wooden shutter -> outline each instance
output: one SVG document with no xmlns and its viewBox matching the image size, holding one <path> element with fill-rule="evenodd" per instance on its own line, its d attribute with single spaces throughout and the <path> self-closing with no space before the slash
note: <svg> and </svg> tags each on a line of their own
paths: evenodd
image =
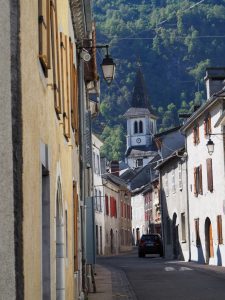
<svg viewBox="0 0 225 300">
<path fill-rule="evenodd" d="M 199 194 L 203 195 L 203 191 L 202 176 L 202 165 L 200 165 L 198 169 L 198 175 L 199 179 L 198 180 L 199 188 L 198 191 L 199 189 Z"/>
<path fill-rule="evenodd" d="M 60 66 L 59 45 L 59 41 L 58 26 L 57 13 L 57 9 L 56 0 L 52 0 L 51 3 L 50 11 L 51 29 L 51 36 L 52 48 L 51 46 L 52 52 L 52 59 L 53 79 L 54 100 L 54 104 L 55 108 L 57 114 L 60 114 L 62 111 L 61 101 L 60 74 Z"/>
<path fill-rule="evenodd" d="M 207 176 L 208 186 L 208 190 L 211 192 L 213 192 L 213 177 L 212 164 L 212 160 L 213 159 L 209 158 L 206 160 L 207 168 Z"/>
<path fill-rule="evenodd" d="M 71 109 L 71 121 L 72 127 L 74 131 L 75 137 L 75 142 L 78 147 L 79 143 L 79 116 L 78 97 L 78 84 L 77 71 L 75 66 L 73 63 L 72 72 L 72 90 Z"/>
<path fill-rule="evenodd" d="M 198 195 L 197 188 L 197 169 L 195 166 L 194 171 L 194 195 L 197 196 Z"/>
<path fill-rule="evenodd" d="M 73 194 L 74 212 L 74 272 L 78 271 L 78 198 L 77 187 L 77 183 L 75 182 L 73 182 Z"/>
<path fill-rule="evenodd" d="M 200 142 L 200 135 L 199 126 L 198 124 L 196 129 L 197 131 L 197 140 L 196 141 L 198 145 Z"/>
<path fill-rule="evenodd" d="M 208 118 L 208 131 L 207 129 L 209 135 L 210 132 L 211 134 L 211 116 L 209 113 Z"/>
<path fill-rule="evenodd" d="M 61 64 L 62 90 L 63 110 L 63 121 L 64 135 L 68 141 L 69 137 L 70 139 L 70 118 L 69 97 L 69 82 L 68 77 L 69 79 L 68 68 L 68 45 L 67 36 L 65 36 L 61 31 L 60 36 L 61 56 Z"/>
<path fill-rule="evenodd" d="M 115 198 L 114 202 L 115 212 L 115 218 L 117 218 L 117 203 Z"/>
<path fill-rule="evenodd" d="M 207 134 L 207 119 L 205 119 L 204 122 L 204 136 L 208 135 Z"/>
<path fill-rule="evenodd" d="M 109 206 L 108 199 L 108 195 L 105 195 L 105 207 L 106 215 L 109 215 Z"/>
<path fill-rule="evenodd" d="M 195 219 L 195 227 L 196 241 L 196 247 L 199 247 L 200 246 L 200 242 L 199 227 L 199 219 Z"/>
<path fill-rule="evenodd" d="M 223 216 L 219 215 L 217 217 L 217 226 L 218 240 L 218 244 L 223 244 L 222 228 L 222 217 Z"/>
<path fill-rule="evenodd" d="M 39 57 L 45 76 L 48 77 L 48 70 L 50 67 L 50 1 L 48 0 L 39 0 L 38 3 L 38 11 L 39 17 L 38 15 L 39 33 Z"/>
<path fill-rule="evenodd" d="M 196 144 L 196 131 L 195 126 L 192 131 L 193 133 L 193 142 L 195 146 Z"/>
</svg>

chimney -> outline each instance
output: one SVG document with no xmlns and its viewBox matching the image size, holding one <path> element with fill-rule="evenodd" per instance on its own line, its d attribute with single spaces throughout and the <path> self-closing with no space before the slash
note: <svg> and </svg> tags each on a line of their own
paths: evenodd
<svg viewBox="0 0 225 300">
<path fill-rule="evenodd" d="M 110 173 L 114 175 L 119 177 L 119 162 L 117 160 L 113 160 L 112 162 L 111 160 L 110 167 L 111 171 Z"/>
<path fill-rule="evenodd" d="M 206 77 L 204 78 L 206 83 L 207 99 L 208 100 L 214 94 L 220 91 L 225 86 L 224 82 L 225 78 L 225 67 L 213 67 L 211 68 L 206 68 Z"/>
</svg>

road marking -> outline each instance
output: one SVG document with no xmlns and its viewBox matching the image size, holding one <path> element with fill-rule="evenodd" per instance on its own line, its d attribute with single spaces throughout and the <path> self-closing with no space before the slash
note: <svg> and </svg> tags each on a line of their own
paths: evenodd
<svg viewBox="0 0 225 300">
<path fill-rule="evenodd" d="M 165 271 L 175 271 L 175 268 L 171 267 L 165 267 Z"/>
<path fill-rule="evenodd" d="M 193 269 L 186 267 L 182 267 L 178 270 L 181 271 L 192 271 Z"/>
</svg>

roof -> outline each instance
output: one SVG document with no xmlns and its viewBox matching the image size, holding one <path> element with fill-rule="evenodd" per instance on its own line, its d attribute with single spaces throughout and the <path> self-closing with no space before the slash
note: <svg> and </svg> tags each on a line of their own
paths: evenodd
<svg viewBox="0 0 225 300">
<path fill-rule="evenodd" d="M 179 126 L 175 127 L 159 133 L 155 134 L 154 137 L 155 138 L 163 136 L 175 131 L 179 130 L 181 128 L 180 124 Z"/>
<path fill-rule="evenodd" d="M 213 105 L 215 104 L 222 99 L 224 99 L 225 95 L 225 88 L 222 89 L 222 90 L 217 93 L 213 94 L 208 101 L 207 101 L 197 110 L 192 114 L 190 118 L 188 118 L 185 124 L 181 127 L 181 131 L 184 132 L 191 126 L 196 119 L 200 116 L 209 108 Z"/>
<path fill-rule="evenodd" d="M 102 175 L 102 179 L 103 178 L 108 181 L 110 181 L 116 185 L 119 186 L 123 186 L 121 187 L 127 188 L 127 185 L 125 181 L 121 178 L 110 173 Z"/>
<path fill-rule="evenodd" d="M 132 146 L 128 148 L 125 154 L 126 158 L 128 156 L 133 157 L 146 156 L 150 156 L 156 152 L 157 152 L 157 148 L 155 143 L 153 143 L 153 144 L 149 146 L 141 145 Z"/>
<path fill-rule="evenodd" d="M 126 117 L 140 117 L 149 116 L 155 119 L 157 119 L 156 115 L 155 115 L 151 112 L 150 111 L 148 108 L 142 108 L 133 107 L 129 108 L 123 116 Z"/>
<path fill-rule="evenodd" d="M 185 148 L 183 147 L 181 148 L 180 148 L 173 152 L 170 156 L 166 157 L 163 161 L 156 166 L 156 169 L 160 169 L 162 167 L 170 161 L 174 159 L 174 158 L 181 159 L 182 157 L 186 157 L 184 155 Z"/>
</svg>

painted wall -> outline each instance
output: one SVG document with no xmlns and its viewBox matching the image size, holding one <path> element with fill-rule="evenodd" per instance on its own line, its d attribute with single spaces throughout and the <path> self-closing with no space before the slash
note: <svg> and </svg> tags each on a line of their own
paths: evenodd
<svg viewBox="0 0 225 300">
<path fill-rule="evenodd" d="M 132 196 L 131 201 L 133 215 L 132 216 L 132 227 L 134 243 L 135 244 L 137 243 L 136 230 L 139 229 L 140 236 L 140 238 L 142 234 L 147 233 L 146 231 L 145 224 L 145 217 L 144 219 L 145 213 L 145 208 L 144 197 L 141 193 L 134 196 Z"/>
<path fill-rule="evenodd" d="M 57 266 L 56 257 L 56 245 L 57 185 L 58 180 L 60 179 L 62 190 L 62 204 L 61 209 L 63 229 L 63 244 L 62 249 L 64 258 L 62 267 L 61 282 L 65 299 L 74 299 L 73 248 L 73 180 L 79 181 L 79 162 L 78 157 L 79 153 L 74 141 L 73 134 L 68 142 L 65 138 L 63 132 L 63 119 L 61 114 L 59 119 L 57 118 L 54 107 L 54 95 L 50 84 L 53 82 L 52 73 L 52 69 L 50 69 L 48 78 L 45 78 L 38 58 L 38 1 L 25 0 L 21 2 L 21 43 L 22 85 L 23 109 L 23 150 L 24 166 L 23 179 L 24 201 L 24 267 L 25 289 L 25 299 L 40 299 L 42 291 L 42 246 L 42 187 L 42 153 L 43 145 L 46 145 L 47 152 L 45 157 L 47 161 L 47 166 L 49 173 L 49 194 L 50 216 L 50 287 L 52 300 L 56 298 L 56 290 L 57 282 L 56 270 Z M 58 7 L 58 29 L 73 39 L 72 25 L 68 1 L 57 1 Z"/>
<path fill-rule="evenodd" d="M 187 132 L 187 141 L 188 163 L 188 179 L 189 185 L 188 189 L 189 193 L 190 211 L 190 224 L 191 246 L 191 260 L 202 262 L 206 261 L 205 225 L 206 218 L 210 219 L 212 226 L 213 239 L 214 257 L 210 258 L 209 264 L 216 265 L 221 265 L 225 266 L 225 248 L 223 244 L 219 245 L 218 243 L 217 228 L 217 215 L 222 215 L 222 224 L 223 238 L 225 233 L 224 200 L 225 202 L 224 194 L 225 196 L 224 183 L 224 149 L 223 138 L 220 136 L 212 136 L 212 139 L 215 144 L 215 150 L 211 157 L 208 155 L 206 144 L 208 140 L 204 135 L 203 121 L 205 116 L 201 116 L 199 119 L 200 143 L 196 147 L 193 143 L 192 127 Z M 202 164 L 203 195 L 199 195 L 196 197 L 193 190 L 194 176 L 194 168 L 200 165 Z M 210 109 L 212 128 L 212 133 L 221 133 L 221 126 L 214 128 L 215 124 L 222 112 L 222 104 L 217 103 Z M 207 178 L 206 159 L 208 158 L 212 158 L 213 176 L 213 192 L 208 191 L 207 184 Z M 194 220 L 199 218 L 199 225 L 201 245 L 200 247 L 196 247 L 196 238 Z"/>
<path fill-rule="evenodd" d="M 15 278 L 15 271 L 14 226 L 14 217 L 13 172 L 13 158 L 12 153 L 13 149 L 12 140 L 12 123 L 11 106 L 12 102 L 11 87 L 11 50 L 10 46 L 11 38 L 16 38 L 16 36 L 12 37 L 10 30 L 10 22 L 12 22 L 10 14 L 10 6 L 11 2 L 7 1 L 0 1 L 0 24 L 1 28 L 0 35 L 1 42 L 0 65 L 0 91 L 0 102 L 1 106 L 0 115 L 0 164 L 1 168 L 0 177 L 0 239 L 0 262 L 1 266 L 0 279 L 0 290 L 2 299 L 15 299 L 16 295 Z"/>
</svg>

